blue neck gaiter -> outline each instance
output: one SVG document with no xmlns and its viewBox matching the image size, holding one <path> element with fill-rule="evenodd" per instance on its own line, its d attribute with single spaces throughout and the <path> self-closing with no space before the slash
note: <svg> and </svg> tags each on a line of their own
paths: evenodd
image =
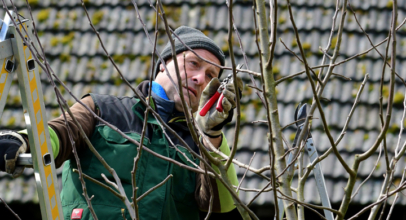
<svg viewBox="0 0 406 220">
<path fill-rule="evenodd" d="M 152 91 L 157 95 L 162 98 L 166 100 L 170 100 L 169 99 L 167 96 L 165 91 L 162 86 L 158 83 L 154 81 L 152 81 Z"/>
<path fill-rule="evenodd" d="M 154 81 L 153 80 L 151 89 L 152 91 L 152 96 L 156 104 L 156 109 L 158 113 L 165 122 L 167 123 L 170 117 L 174 111 L 175 103 L 167 97 L 166 93 L 162 86 L 156 82 Z"/>
</svg>

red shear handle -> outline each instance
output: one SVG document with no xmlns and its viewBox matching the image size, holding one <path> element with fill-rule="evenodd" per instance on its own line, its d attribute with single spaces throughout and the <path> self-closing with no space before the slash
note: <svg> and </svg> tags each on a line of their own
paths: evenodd
<svg viewBox="0 0 406 220">
<path fill-rule="evenodd" d="M 220 94 L 217 90 L 216 92 L 203 107 L 200 112 L 200 116 L 205 116 L 210 109 L 217 100 L 219 98 Z"/>
<path fill-rule="evenodd" d="M 222 112 L 223 112 L 223 110 L 222 101 L 224 97 L 223 93 L 221 93 L 221 95 L 218 101 L 216 108 L 217 111 Z"/>
</svg>

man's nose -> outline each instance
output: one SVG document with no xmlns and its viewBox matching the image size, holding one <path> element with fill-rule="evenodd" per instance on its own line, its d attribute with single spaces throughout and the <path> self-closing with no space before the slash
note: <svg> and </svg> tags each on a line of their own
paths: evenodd
<svg viewBox="0 0 406 220">
<path fill-rule="evenodd" d="M 206 75 L 204 71 L 199 71 L 198 73 L 197 71 L 195 75 L 194 73 L 193 79 L 192 77 L 193 82 L 197 84 L 198 85 L 203 85 L 205 81 L 205 75 Z"/>
</svg>

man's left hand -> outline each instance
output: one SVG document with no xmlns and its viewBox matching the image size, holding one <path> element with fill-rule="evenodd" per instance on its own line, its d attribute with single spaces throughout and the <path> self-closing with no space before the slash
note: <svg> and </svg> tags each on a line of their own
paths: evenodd
<svg viewBox="0 0 406 220">
<path fill-rule="evenodd" d="M 223 126 L 230 122 L 233 116 L 233 110 L 236 106 L 236 95 L 233 82 L 227 84 L 222 92 L 224 96 L 222 102 L 223 112 L 216 111 L 216 104 L 213 105 L 205 116 L 201 116 L 199 113 L 203 107 L 208 101 L 217 91 L 221 84 L 218 78 L 213 78 L 206 87 L 203 91 L 200 99 L 198 112 L 197 115 L 196 120 L 199 126 L 203 131 L 206 135 L 212 138 L 216 138 L 221 135 Z M 241 92 L 243 88 L 243 84 L 241 79 L 237 77 L 236 79 L 240 94 L 241 98 Z"/>
<path fill-rule="evenodd" d="M 27 148 L 28 144 L 22 135 L 10 130 L 6 130 L 4 131 L 0 131 L 0 171 L 4 171 L 10 174 L 14 177 L 17 177 L 21 175 L 25 167 L 16 165 L 17 159 L 19 154 L 27 152 Z"/>
</svg>

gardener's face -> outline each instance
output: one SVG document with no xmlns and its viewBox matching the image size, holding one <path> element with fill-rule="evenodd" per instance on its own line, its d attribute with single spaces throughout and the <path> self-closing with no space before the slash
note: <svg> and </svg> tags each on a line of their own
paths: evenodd
<svg viewBox="0 0 406 220">
<path fill-rule="evenodd" d="M 178 54 L 177 57 L 178 64 L 182 89 L 186 103 L 191 107 L 193 113 L 197 111 L 202 92 L 212 78 L 218 77 L 221 68 L 219 68 L 198 58 L 196 55 L 189 51 L 187 51 L 184 56 L 183 52 Z M 169 99 L 175 102 L 175 108 L 179 111 L 183 111 L 181 98 L 172 82 L 167 75 L 163 66 L 161 63 L 160 68 L 160 73 L 157 74 L 155 81 L 163 87 Z M 221 64 L 218 58 L 208 51 L 203 49 L 195 49 L 194 51 L 203 58 L 219 65 Z M 166 64 L 169 74 L 178 87 L 178 83 L 174 63 L 171 59 L 166 62 Z"/>
</svg>

